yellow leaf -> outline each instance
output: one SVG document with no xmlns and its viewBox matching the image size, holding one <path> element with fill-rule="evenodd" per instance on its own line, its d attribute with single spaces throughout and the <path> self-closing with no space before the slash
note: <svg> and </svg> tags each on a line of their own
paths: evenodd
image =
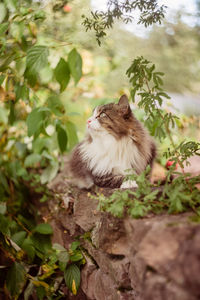
<svg viewBox="0 0 200 300">
<path fill-rule="evenodd" d="M 50 287 L 49 286 L 46 282 L 42 281 L 34 280 L 32 281 L 35 286 L 40 287 L 38 286 L 43 286 L 44 287 L 46 291 L 48 291 Z"/>
<path fill-rule="evenodd" d="M 77 293 L 77 292 L 75 280 L 73 280 L 72 283 L 72 292 L 75 296 Z"/>
</svg>

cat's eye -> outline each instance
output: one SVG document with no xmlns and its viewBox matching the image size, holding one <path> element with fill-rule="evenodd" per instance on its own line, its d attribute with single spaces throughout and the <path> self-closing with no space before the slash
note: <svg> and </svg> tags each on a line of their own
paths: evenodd
<svg viewBox="0 0 200 300">
<path fill-rule="evenodd" d="M 100 118 L 105 117 L 107 116 L 103 111 L 99 116 Z"/>
</svg>

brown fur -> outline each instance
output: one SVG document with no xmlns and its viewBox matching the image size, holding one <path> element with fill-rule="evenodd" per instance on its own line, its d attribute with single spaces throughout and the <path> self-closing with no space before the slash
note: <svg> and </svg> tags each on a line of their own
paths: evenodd
<svg viewBox="0 0 200 300">
<path fill-rule="evenodd" d="M 149 136 L 148 132 L 144 129 L 142 124 L 136 119 L 131 110 L 127 98 L 124 94 L 120 99 L 118 104 L 111 103 L 97 107 L 97 117 L 99 122 L 102 127 L 118 141 L 124 137 L 130 138 L 139 151 L 144 164 L 145 161 L 145 166 L 149 165 L 152 166 L 154 160 L 156 155 L 156 147 L 153 139 Z M 116 188 L 120 187 L 124 178 L 123 174 L 118 174 L 117 170 L 112 170 L 112 172 L 109 172 L 102 176 L 98 176 L 94 174 L 92 169 L 89 168 L 89 162 L 84 160 L 81 153 L 80 149 L 82 144 L 84 143 L 89 145 L 93 140 L 92 136 L 88 133 L 85 138 L 74 150 L 71 157 L 70 162 L 70 168 L 71 172 L 75 185 L 78 180 L 79 182 L 79 187 L 91 187 L 93 183 L 99 186 L 104 187 Z M 135 172 L 139 174 L 140 170 L 139 166 L 137 170 L 135 167 Z M 139 160 L 137 164 L 142 164 Z M 106 114 L 105 116 L 101 115 L 102 113 Z"/>
</svg>

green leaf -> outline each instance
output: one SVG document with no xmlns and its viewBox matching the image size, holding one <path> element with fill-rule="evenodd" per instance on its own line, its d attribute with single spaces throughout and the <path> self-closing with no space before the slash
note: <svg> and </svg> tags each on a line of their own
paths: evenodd
<svg viewBox="0 0 200 300">
<path fill-rule="evenodd" d="M 35 229 L 34 228 L 34 232 L 39 232 L 37 233 L 48 235 L 53 233 L 53 230 L 50 224 L 46 223 L 42 223 L 38 225 L 37 225 Z"/>
<path fill-rule="evenodd" d="M 75 82 L 76 85 L 80 79 L 82 75 L 82 59 L 80 55 L 75 48 L 69 53 L 68 58 L 68 62 L 70 70 Z"/>
<path fill-rule="evenodd" d="M 10 191 L 10 190 L 7 179 L 3 171 L 0 170 L 0 182 L 3 187 L 6 191 L 8 194 Z"/>
<path fill-rule="evenodd" d="M 35 231 L 31 237 L 31 241 L 33 245 L 36 249 L 36 255 L 43 259 L 44 255 L 49 253 L 49 252 L 51 249 L 51 239 L 49 234 L 40 234 L 36 232 Z"/>
<path fill-rule="evenodd" d="M 8 114 L 7 116 L 8 112 L 4 107 L 0 107 L 0 123 L 7 124 L 8 118 Z"/>
<path fill-rule="evenodd" d="M 6 7 L 4 3 L 0 3 L 0 22 L 1 24 L 6 16 L 7 12 L 7 11 Z M 4 24 L 0 25 L 0 36 L 2 34 L 1 30 L 1 26 Z"/>
<path fill-rule="evenodd" d="M 16 41 L 21 42 L 21 38 L 22 38 L 24 32 L 25 24 L 22 22 L 12 22 L 10 25 L 10 29 L 9 31 L 11 35 Z"/>
<path fill-rule="evenodd" d="M 13 124 L 15 120 L 15 109 L 14 111 L 15 103 L 12 101 L 10 101 L 10 110 L 8 120 L 9 120 L 9 124 L 12 125 L 13 125 Z"/>
<path fill-rule="evenodd" d="M 49 109 L 45 108 L 34 108 L 31 113 L 28 115 L 27 120 L 28 132 L 28 136 L 32 136 L 33 135 L 42 127 L 44 120 L 45 117 L 49 111 Z"/>
<path fill-rule="evenodd" d="M 73 252 L 74 251 L 80 246 L 80 242 L 79 241 L 75 241 L 71 243 L 70 248 Z"/>
<path fill-rule="evenodd" d="M 4 235 L 8 235 L 9 237 L 10 233 L 10 229 L 9 228 L 10 224 L 10 220 L 5 216 L 1 214 L 0 215 L 0 233 L 1 231 Z"/>
<path fill-rule="evenodd" d="M 33 166 L 41 160 L 41 155 L 35 153 L 31 153 L 33 154 L 28 155 L 25 160 L 24 162 L 24 166 L 27 167 Z"/>
<path fill-rule="evenodd" d="M 38 286 L 36 289 L 38 299 L 41 300 L 43 300 L 46 294 L 46 291 L 44 287 L 42 286 Z"/>
<path fill-rule="evenodd" d="M 53 245 L 53 249 L 57 250 L 56 251 L 59 262 L 59 266 L 62 271 L 64 271 L 66 268 L 67 264 L 69 260 L 69 255 L 66 249 L 59 244 L 54 243 L 56 244 Z"/>
<path fill-rule="evenodd" d="M 35 72 L 34 72 L 30 69 L 26 68 L 24 75 L 25 78 L 27 78 L 28 82 L 31 86 L 32 87 L 34 87 L 36 84 L 37 80 L 37 76 Z"/>
<path fill-rule="evenodd" d="M 0 87 L 3 82 L 5 78 L 5 75 L 0 75 Z"/>
<path fill-rule="evenodd" d="M 23 242 L 20 247 L 27 253 L 28 258 L 32 261 L 34 260 L 35 254 L 35 248 L 34 248 L 32 240 L 28 237 L 29 238 L 26 238 Z"/>
<path fill-rule="evenodd" d="M 25 239 L 26 235 L 27 235 L 26 231 L 20 231 L 16 233 L 11 237 L 11 240 L 15 242 L 17 245 L 21 247 L 22 244 Z"/>
<path fill-rule="evenodd" d="M 25 284 L 26 280 L 26 273 L 25 269 L 22 264 L 18 263 L 19 262 L 14 262 L 10 269 L 8 271 L 6 281 L 6 285 L 8 290 L 10 294 L 13 298 L 11 299 L 17 299 L 21 292 Z"/>
<path fill-rule="evenodd" d="M 67 286 L 70 290 L 75 296 L 77 293 L 77 291 L 80 285 L 80 271 L 77 265 L 76 264 L 72 264 L 67 267 L 67 268 L 64 272 L 64 278 Z"/>
<path fill-rule="evenodd" d="M 8 22 L 1 24 L 0 27 L 0 36 L 1 36 L 7 31 L 9 24 Z M 1 6 L 1 2 L 0 4 Z"/>
<path fill-rule="evenodd" d="M 28 86 L 22 85 L 18 85 L 16 88 L 16 101 L 18 101 L 20 99 L 24 100 L 24 101 L 28 100 L 29 96 L 29 91 L 27 87 Z"/>
<path fill-rule="evenodd" d="M 62 58 L 61 58 L 56 67 L 54 71 L 55 77 L 58 82 L 60 85 L 60 92 L 63 92 L 67 86 L 69 82 L 70 78 L 70 71 L 68 63 Z"/>
<path fill-rule="evenodd" d="M 58 171 L 59 166 L 57 162 L 51 162 L 51 163 L 43 172 L 40 178 L 41 179 L 41 183 L 43 184 L 51 181 L 56 175 Z"/>
<path fill-rule="evenodd" d="M 16 74 L 20 79 L 21 75 L 22 77 L 24 73 L 26 68 L 26 58 L 24 57 L 20 59 L 17 59 L 15 63 L 16 63 L 16 66 L 17 74 Z"/>
<path fill-rule="evenodd" d="M 58 95 L 54 95 L 50 96 L 47 100 L 47 104 L 48 106 L 54 114 L 58 116 L 62 116 L 64 114 L 65 110 L 63 105 Z"/>
<path fill-rule="evenodd" d="M 27 120 L 28 132 L 28 136 L 32 136 L 41 126 L 41 125 L 43 122 L 43 112 L 38 109 L 40 108 L 35 108 L 28 116 Z"/>
<path fill-rule="evenodd" d="M 78 261 L 83 259 L 83 256 L 81 252 L 80 251 L 72 255 L 70 255 L 70 260 L 73 262 Z"/>
<path fill-rule="evenodd" d="M 58 143 L 60 150 L 62 153 L 66 150 L 68 137 L 67 138 L 67 134 L 64 128 L 62 128 L 64 127 L 60 125 L 56 127 L 57 133 L 57 137 Z"/>
<path fill-rule="evenodd" d="M 27 53 L 27 62 L 26 60 L 27 67 L 30 73 L 36 73 L 46 66 L 48 63 L 48 56 L 49 52 L 47 47 L 46 46 L 38 45 L 39 46 L 34 46 L 29 49 Z"/>
<path fill-rule="evenodd" d="M 2 59 L 1 61 L 0 59 L 0 72 L 5 71 L 8 67 L 10 63 L 16 59 L 17 55 L 18 54 L 14 53 L 11 49 L 11 51 L 7 51 L 9 52 L 7 53 L 6 54 Z"/>
<path fill-rule="evenodd" d="M 66 128 L 68 139 L 68 151 L 70 151 L 78 142 L 78 137 L 76 131 L 76 127 L 73 122 L 67 121 L 66 124 Z"/>
</svg>

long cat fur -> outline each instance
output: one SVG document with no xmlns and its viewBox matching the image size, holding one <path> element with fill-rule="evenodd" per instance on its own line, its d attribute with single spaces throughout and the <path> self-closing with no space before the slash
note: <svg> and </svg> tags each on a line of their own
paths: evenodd
<svg viewBox="0 0 200 300">
<path fill-rule="evenodd" d="M 127 96 L 123 95 L 119 100 L 118 104 L 112 103 L 96 107 L 91 118 L 88 121 L 88 126 L 86 135 L 83 141 L 77 145 L 73 151 L 69 162 L 69 166 L 72 182 L 80 188 L 90 188 L 94 184 L 101 187 L 105 187 L 116 188 L 123 187 L 123 182 L 127 169 L 133 169 L 136 174 L 140 174 L 148 165 L 152 166 L 156 153 L 156 147 L 152 138 L 142 124 L 135 117 L 130 108 Z"/>
</svg>

